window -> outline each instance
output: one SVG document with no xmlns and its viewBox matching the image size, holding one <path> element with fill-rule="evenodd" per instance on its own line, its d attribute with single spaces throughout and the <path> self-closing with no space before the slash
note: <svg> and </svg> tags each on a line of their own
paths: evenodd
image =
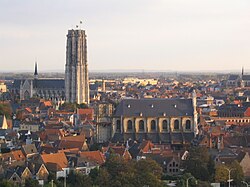
<svg viewBox="0 0 250 187">
<path fill-rule="evenodd" d="M 162 123 L 162 128 L 163 130 L 167 130 L 168 128 L 168 121 L 167 120 L 163 120 Z"/>
<path fill-rule="evenodd" d="M 174 130 L 179 130 L 179 120 L 176 119 L 174 122 Z"/>
<path fill-rule="evenodd" d="M 175 167 L 175 162 L 173 162 L 173 167 Z"/>
<path fill-rule="evenodd" d="M 121 120 L 117 120 L 116 123 L 116 127 L 117 131 L 120 131 L 121 129 Z"/>
<path fill-rule="evenodd" d="M 185 129 L 187 130 L 191 130 L 191 121 L 190 120 L 186 120 L 186 125 Z"/>
<path fill-rule="evenodd" d="M 144 122 L 145 121 L 141 120 L 139 122 L 139 129 L 140 131 L 144 131 Z"/>
<path fill-rule="evenodd" d="M 128 120 L 127 124 L 127 128 L 128 130 L 132 130 L 132 121 L 130 120 Z"/>
<path fill-rule="evenodd" d="M 151 120 L 151 130 L 156 130 L 156 121 L 155 120 Z"/>
</svg>

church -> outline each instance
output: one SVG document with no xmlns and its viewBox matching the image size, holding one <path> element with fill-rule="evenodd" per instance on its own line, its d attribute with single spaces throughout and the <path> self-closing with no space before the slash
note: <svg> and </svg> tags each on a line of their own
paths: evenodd
<svg viewBox="0 0 250 187">
<path fill-rule="evenodd" d="M 35 63 L 34 79 L 18 79 L 14 80 L 12 87 L 10 89 L 11 93 L 18 96 L 19 99 L 22 100 L 28 99 L 33 97 L 55 101 L 64 101 L 73 103 L 75 102 L 79 104 L 84 103 L 89 104 L 89 80 L 88 76 L 87 53 L 87 42 L 86 37 L 85 30 L 74 30 L 72 29 L 68 31 L 67 37 L 66 54 L 65 75 L 65 79 L 54 78 L 52 79 L 41 79 L 38 74 L 37 63 Z"/>
<path fill-rule="evenodd" d="M 25 100 L 34 97 L 38 98 L 51 100 L 56 101 L 65 100 L 65 83 L 64 79 L 41 79 L 38 77 L 37 62 L 35 65 L 34 78 L 32 79 L 18 79 L 14 80 L 13 87 L 12 85 L 11 92 L 14 94 L 19 96 L 21 100 Z"/>
<path fill-rule="evenodd" d="M 127 140 L 131 140 L 141 142 L 146 139 L 146 140 L 150 140 L 155 143 L 160 143 L 169 144 L 177 146 L 182 146 L 190 143 L 198 132 L 198 114 L 196 110 L 196 94 L 194 90 L 192 98 L 188 99 L 179 99 L 175 98 L 171 99 L 125 99 L 120 102 L 116 109 L 113 120 L 112 124 L 113 128 L 112 135 L 112 142 L 126 142 Z"/>
</svg>

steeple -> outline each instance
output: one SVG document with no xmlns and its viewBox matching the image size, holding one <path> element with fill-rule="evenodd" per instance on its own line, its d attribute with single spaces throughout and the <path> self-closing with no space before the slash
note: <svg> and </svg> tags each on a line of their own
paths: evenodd
<svg viewBox="0 0 250 187">
<path fill-rule="evenodd" d="M 242 67 L 242 78 L 244 74 L 244 67 Z"/>
<path fill-rule="evenodd" d="M 34 77 L 36 80 L 38 78 L 38 74 L 37 67 L 37 62 L 35 62 L 35 66 Z"/>
</svg>

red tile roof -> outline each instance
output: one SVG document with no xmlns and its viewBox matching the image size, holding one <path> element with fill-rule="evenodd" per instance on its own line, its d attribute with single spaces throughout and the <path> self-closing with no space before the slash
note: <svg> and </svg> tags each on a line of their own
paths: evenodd
<svg viewBox="0 0 250 187">
<path fill-rule="evenodd" d="M 66 168 L 68 165 L 68 161 L 64 153 L 56 153 L 52 154 L 42 154 L 41 157 L 43 161 L 45 164 L 50 163 L 56 164 L 61 168 Z"/>
<path fill-rule="evenodd" d="M 101 165 L 105 162 L 105 158 L 103 154 L 99 151 L 84 151 L 86 152 L 81 152 L 80 155 L 80 157 L 86 158 L 90 160 L 92 160 L 97 163 Z"/>
</svg>

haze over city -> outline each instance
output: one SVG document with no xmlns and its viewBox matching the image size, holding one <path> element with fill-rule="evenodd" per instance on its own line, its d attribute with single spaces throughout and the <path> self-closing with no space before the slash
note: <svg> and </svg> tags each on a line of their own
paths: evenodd
<svg viewBox="0 0 250 187">
<path fill-rule="evenodd" d="M 156 0 L 132 0 L 120 1 L 112 0 L 100 1 L 94 0 L 52 1 L 47 0 L 41 1 L 34 1 L 28 0 L 24 1 L 12 0 L 14 1 L 1 0 L 0 5 L 0 47 L 1 51 L 0 65 L 5 68 L 1 71 L 34 71 L 34 61 L 38 62 L 39 71 L 50 71 L 55 70 L 64 71 L 66 54 L 65 47 L 67 30 L 71 28 L 75 29 L 81 19 L 83 23 L 80 27 L 86 30 L 88 38 L 88 62 L 90 71 L 130 71 L 134 70 L 155 71 L 221 71 L 226 70 L 239 71 L 243 65 L 246 69 L 250 69 L 249 63 L 250 55 L 250 39 L 249 35 L 250 27 L 250 1 L 246 0 L 237 1 L 233 0 L 223 0 L 219 1 L 213 0 Z"/>
</svg>

